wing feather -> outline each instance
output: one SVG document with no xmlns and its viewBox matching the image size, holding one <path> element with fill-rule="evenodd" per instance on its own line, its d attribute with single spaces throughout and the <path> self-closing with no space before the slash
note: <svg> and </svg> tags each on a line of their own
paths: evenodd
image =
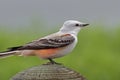
<svg viewBox="0 0 120 80">
<path fill-rule="evenodd" d="M 51 37 L 47 38 L 43 38 L 38 40 L 36 40 L 25 45 L 16 47 L 9 48 L 9 51 L 20 50 L 33 50 L 42 49 L 46 49 L 57 48 L 66 46 L 74 42 L 75 38 L 69 34 L 70 35 L 66 34 L 68 35 L 65 34 L 65 35 Z"/>
</svg>

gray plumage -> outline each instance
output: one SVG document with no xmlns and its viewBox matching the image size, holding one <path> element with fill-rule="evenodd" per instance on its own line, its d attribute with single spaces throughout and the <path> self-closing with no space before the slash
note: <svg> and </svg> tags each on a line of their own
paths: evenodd
<svg viewBox="0 0 120 80">
<path fill-rule="evenodd" d="M 57 48 L 66 46 L 72 43 L 75 39 L 73 36 L 69 35 L 64 35 L 66 36 L 57 36 L 50 38 L 44 38 L 37 40 L 34 41 L 22 46 L 15 47 L 9 48 L 8 52 L 9 51 L 22 50 L 35 50 L 40 49 L 38 50 L 43 49 Z"/>
</svg>

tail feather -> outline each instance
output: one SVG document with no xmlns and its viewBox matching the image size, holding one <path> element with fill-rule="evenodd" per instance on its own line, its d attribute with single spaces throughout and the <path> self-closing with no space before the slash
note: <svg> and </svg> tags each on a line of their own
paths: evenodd
<svg viewBox="0 0 120 80">
<path fill-rule="evenodd" d="M 0 58 L 5 58 L 16 54 L 18 52 L 14 51 L 10 51 L 12 52 L 6 52 L 0 53 Z"/>
<path fill-rule="evenodd" d="M 18 46 L 16 47 L 12 47 L 8 48 L 8 51 L 15 51 L 21 47 L 23 46 Z"/>
</svg>

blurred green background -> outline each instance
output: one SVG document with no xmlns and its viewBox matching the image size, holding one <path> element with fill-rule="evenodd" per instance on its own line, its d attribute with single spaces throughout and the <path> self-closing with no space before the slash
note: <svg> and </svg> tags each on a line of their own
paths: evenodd
<svg viewBox="0 0 120 80">
<path fill-rule="evenodd" d="M 75 70 L 79 72 L 83 75 L 89 80 L 120 80 L 120 0 L 0 0 L 0 51 L 4 51 L 9 47 L 18 46 L 32 41 L 33 40 L 57 31 L 62 25 L 64 21 L 73 19 L 74 20 L 80 20 L 81 22 L 90 23 L 90 26 L 87 27 L 81 30 L 78 36 L 79 41 L 76 47 L 72 53 L 64 57 L 56 59 L 56 61 L 62 63 L 66 66 Z M 48 62 L 45 60 L 40 59 L 37 57 L 31 57 L 11 56 L 13 57 L 3 58 L 5 59 L 0 59 L 0 80 L 9 80 L 12 76 L 21 71 L 34 66 L 42 64 Z"/>
<path fill-rule="evenodd" d="M 105 27 L 104 25 L 100 24 L 91 24 L 90 26 L 85 28 L 81 30 L 78 36 L 79 41 L 76 47 L 72 53 L 64 57 L 56 59 L 57 62 L 62 63 L 66 66 L 75 70 L 79 72 L 83 75 L 89 80 L 120 80 L 120 25 L 116 26 L 112 26 L 115 28 Z M 50 29 L 46 31 L 44 27 L 45 27 L 45 25 L 39 24 L 32 24 L 31 26 L 25 27 L 20 27 L 15 29 L 10 27 L 2 26 L 0 26 L 0 51 L 2 51 L 6 50 L 6 48 L 14 46 L 18 46 L 26 43 L 38 38 L 57 31 L 59 29 Z M 42 64 L 48 62 L 45 60 L 40 59 L 37 57 L 25 57 L 17 56 L 13 56 L 11 57 L 0 59 L 0 80 L 7 80 L 9 79 L 18 72 L 31 67 Z"/>
</svg>

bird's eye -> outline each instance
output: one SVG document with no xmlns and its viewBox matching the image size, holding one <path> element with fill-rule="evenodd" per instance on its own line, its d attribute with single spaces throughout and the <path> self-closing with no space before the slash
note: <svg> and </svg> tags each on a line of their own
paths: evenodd
<svg viewBox="0 0 120 80">
<path fill-rule="evenodd" d="M 75 24 L 75 26 L 79 26 L 79 24 Z"/>
</svg>

